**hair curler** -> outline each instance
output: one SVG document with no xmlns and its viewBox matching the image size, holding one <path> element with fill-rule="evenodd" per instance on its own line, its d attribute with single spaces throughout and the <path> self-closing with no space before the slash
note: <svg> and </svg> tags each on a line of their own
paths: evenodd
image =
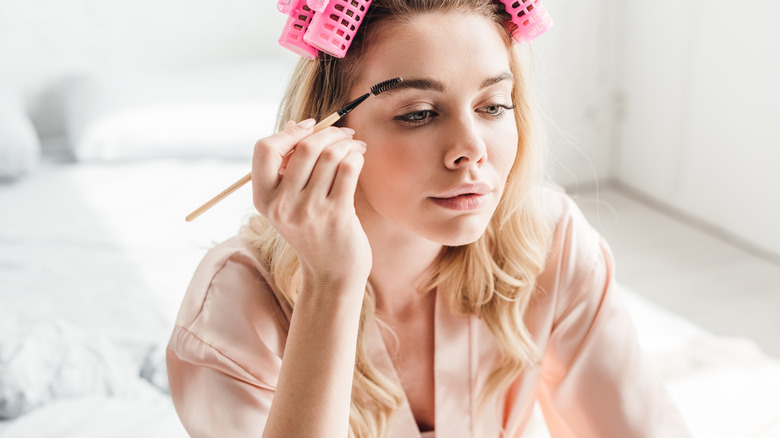
<svg viewBox="0 0 780 438">
<path fill-rule="evenodd" d="M 279 44 L 299 55 L 309 59 L 315 59 L 319 50 L 307 43 L 304 39 L 306 33 L 315 14 L 313 10 L 307 6 L 307 0 L 279 0 L 277 4 L 279 11 L 289 16 L 279 39 Z"/>
<path fill-rule="evenodd" d="M 279 39 L 280 45 L 300 55 L 313 60 L 320 50 L 333 56 L 343 59 L 370 5 L 373 0 L 278 0 L 277 7 L 279 11 L 289 16 Z"/>
<path fill-rule="evenodd" d="M 322 11 L 315 15 L 304 38 L 307 43 L 335 57 L 343 58 L 347 51 L 370 5 L 373 0 L 329 0 Z M 319 0 L 309 0 L 310 4 Z"/>
<path fill-rule="evenodd" d="M 316 12 L 320 13 L 324 11 L 326 6 L 327 6 L 329 0 L 307 0 L 307 3 L 308 7 Z"/>
<path fill-rule="evenodd" d="M 512 23 L 517 27 L 513 31 L 512 37 L 517 43 L 529 42 L 548 30 L 553 26 L 553 20 L 539 0 L 498 0 L 505 5 L 506 10 L 511 16 Z"/>
<path fill-rule="evenodd" d="M 283 29 L 279 42 L 282 46 L 306 58 L 315 59 L 319 51 L 341 58 L 345 56 L 366 13 L 373 0 L 278 0 L 277 9 L 289 17 Z M 530 42 L 553 26 L 553 21 L 539 0 L 496 0 L 503 4 L 513 23 L 512 38 L 519 43 Z"/>
</svg>

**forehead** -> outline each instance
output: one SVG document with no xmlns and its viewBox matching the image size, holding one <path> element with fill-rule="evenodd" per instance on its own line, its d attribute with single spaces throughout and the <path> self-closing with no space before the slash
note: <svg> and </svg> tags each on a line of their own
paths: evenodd
<svg viewBox="0 0 780 438">
<path fill-rule="evenodd" d="M 503 30 L 488 18 L 474 13 L 429 13 L 415 16 L 410 20 L 387 23 L 374 31 L 371 41 L 360 63 L 359 90 L 391 77 L 431 77 L 449 86 L 458 86 L 470 80 L 481 82 L 486 77 L 491 77 L 510 70 L 508 43 L 502 34 Z"/>
</svg>

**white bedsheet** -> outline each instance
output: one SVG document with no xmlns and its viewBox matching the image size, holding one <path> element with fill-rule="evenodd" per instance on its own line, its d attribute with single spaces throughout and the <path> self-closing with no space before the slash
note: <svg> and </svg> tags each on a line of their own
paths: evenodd
<svg viewBox="0 0 780 438">
<path fill-rule="evenodd" d="M 182 297 L 194 269 L 208 247 L 235 234 L 244 219 L 252 210 L 250 191 L 245 187 L 193 223 L 185 223 L 184 215 L 249 171 L 248 161 L 190 161 L 162 160 L 120 164 L 45 164 L 39 172 L 12 185 L 0 185 L 0 418 L 42 406 L 17 420 L 0 422 L 0 429 L 13 436 L 45 436 L 39 428 L 25 434 L 26 427 L 51 428 L 53 436 L 64 436 L 71 429 L 77 437 L 80 423 L 92 418 L 94 428 L 103 416 L 111 426 L 112 403 L 125 408 L 126 422 L 152 418 L 157 406 L 166 405 L 168 396 L 159 390 L 149 391 L 152 382 L 164 390 L 167 386 L 162 353 Z M 86 409 L 78 416 L 71 410 L 89 405 L 79 399 L 102 399 L 105 407 L 98 416 Z M 171 406 L 164 417 L 179 426 Z M 52 415 L 61 416 L 61 422 L 49 420 Z M 72 421 L 68 428 L 57 426 Z"/>
<path fill-rule="evenodd" d="M 233 235 L 252 211 L 249 187 L 242 189 L 192 223 L 185 223 L 184 215 L 249 171 L 248 161 L 192 161 L 152 160 L 127 164 L 45 164 L 39 172 L 12 185 L 0 185 L 0 375 L 13 376 L 13 380 L 0 381 L 0 396 L 12 389 L 26 393 L 21 398 L 5 397 L 24 404 L 25 415 L 0 422 L 1 437 L 186 437 L 166 392 L 163 348 L 191 274 L 208 247 Z M 749 339 L 716 337 L 625 289 L 622 293 L 636 322 L 643 345 L 649 351 L 696 435 L 704 438 L 735 437 L 780 437 L 780 363 L 765 356 Z M 538 413 L 526 437 L 547 437 Z"/>
</svg>

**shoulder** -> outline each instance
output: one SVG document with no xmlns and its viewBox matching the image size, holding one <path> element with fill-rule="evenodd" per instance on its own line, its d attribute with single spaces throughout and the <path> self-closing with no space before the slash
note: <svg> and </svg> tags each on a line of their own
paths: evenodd
<svg viewBox="0 0 780 438">
<path fill-rule="evenodd" d="M 539 277 L 540 288 L 557 293 L 574 293 L 584 285 L 605 273 L 608 264 L 611 268 L 611 252 L 605 240 L 590 224 L 574 201 L 563 192 L 548 188 L 538 190 L 539 200 L 543 211 L 552 228 L 552 233 L 548 254 L 543 273 Z"/>
<path fill-rule="evenodd" d="M 256 251 L 245 236 L 238 235 L 216 246 L 208 251 L 196 269 L 187 290 L 177 321 L 177 325 L 188 326 L 202 314 L 203 306 L 214 300 L 229 300 L 233 302 L 239 301 L 248 296 L 260 294 L 269 294 L 275 295 L 275 291 L 269 280 L 270 276 L 265 265 L 261 261 Z"/>
<path fill-rule="evenodd" d="M 252 352 L 281 357 L 283 353 L 291 312 L 290 308 L 277 292 L 264 265 L 246 237 L 239 235 L 214 247 L 206 254 L 196 270 L 184 296 L 176 322 L 176 330 L 181 332 L 237 362 L 251 361 L 252 357 L 243 357 Z M 175 350 L 185 348 L 172 341 L 170 347 Z"/>
<path fill-rule="evenodd" d="M 547 221 L 551 224 L 552 234 L 548 259 L 548 263 L 571 265 L 582 265 L 586 269 L 596 263 L 604 243 L 603 237 L 593 228 L 573 199 L 562 191 L 550 188 L 540 188 L 538 194 L 541 206 Z"/>
</svg>

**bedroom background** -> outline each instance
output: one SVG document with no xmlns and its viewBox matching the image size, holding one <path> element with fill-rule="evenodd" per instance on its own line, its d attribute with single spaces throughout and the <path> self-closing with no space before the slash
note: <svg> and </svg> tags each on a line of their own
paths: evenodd
<svg viewBox="0 0 780 438">
<path fill-rule="evenodd" d="M 135 0 L 0 0 L 0 420 L 0 436 L 105 436 L 110 427 L 114 436 L 184 436 L 165 394 L 164 345 L 190 275 L 208 247 L 234 234 L 251 210 L 251 194 L 244 188 L 189 225 L 182 217 L 246 172 L 254 140 L 272 132 L 276 106 L 296 57 L 275 44 L 284 21 L 273 0 Z M 780 135 L 775 127 L 780 118 L 780 32 L 772 21 L 780 6 L 768 3 L 685 0 L 666 7 L 640 1 L 596 0 L 588 2 L 546 1 L 556 26 L 535 43 L 539 95 L 549 129 L 551 179 L 566 188 L 615 249 L 620 280 L 642 336 L 698 437 L 780 437 L 780 318 L 780 208 L 777 192 L 780 187 Z M 546 436 L 540 422 L 526 436 Z"/>
</svg>

